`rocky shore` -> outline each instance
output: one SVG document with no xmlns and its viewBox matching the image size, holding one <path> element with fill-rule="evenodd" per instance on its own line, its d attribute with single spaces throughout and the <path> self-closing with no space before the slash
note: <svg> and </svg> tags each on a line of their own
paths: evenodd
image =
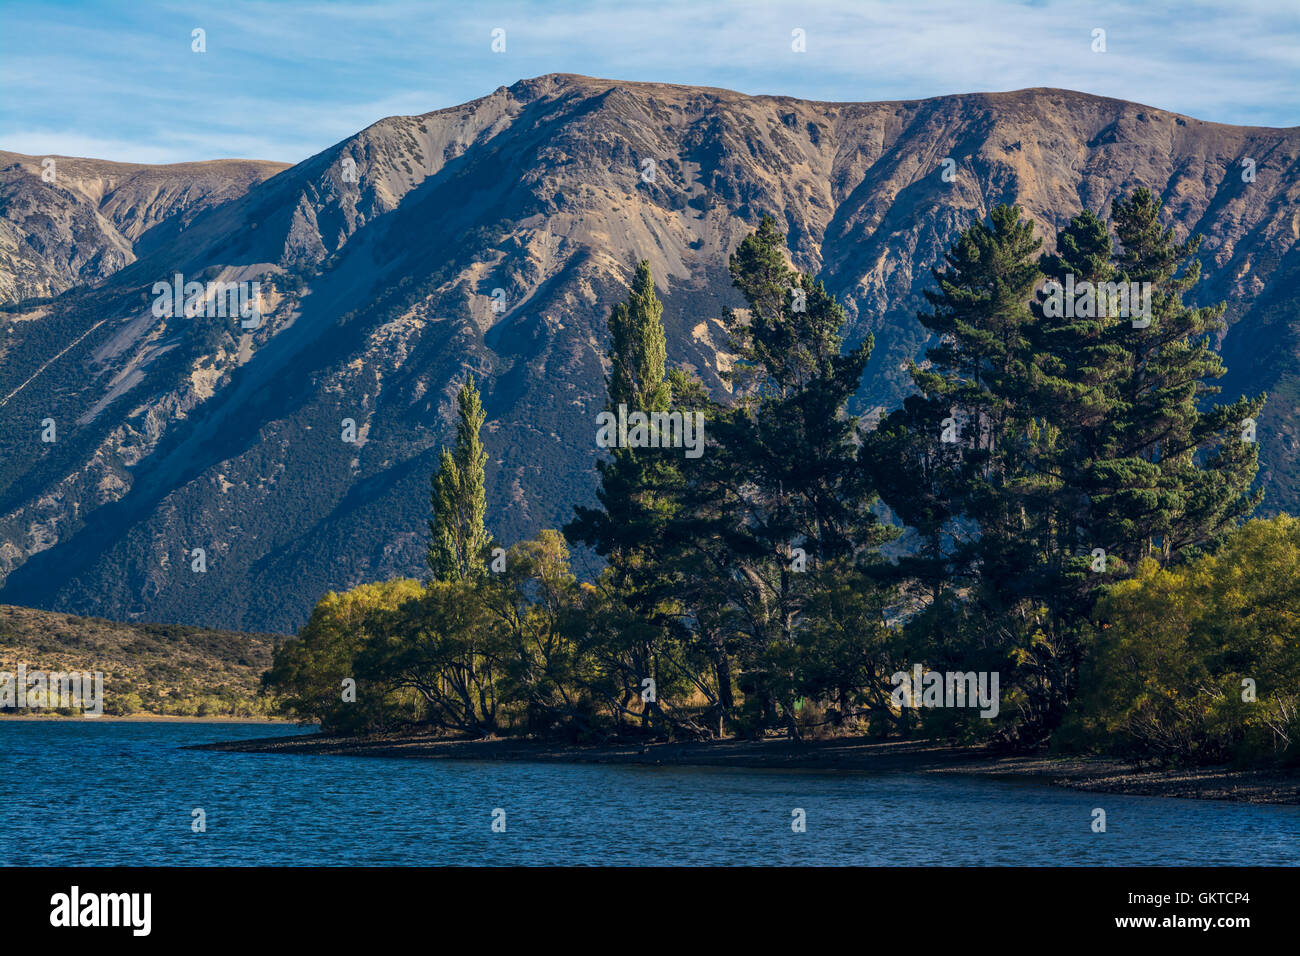
<svg viewBox="0 0 1300 956">
<path fill-rule="evenodd" d="M 881 742 L 864 738 L 844 738 L 795 744 L 783 739 L 638 744 L 572 745 L 563 742 L 506 738 L 479 740 L 449 739 L 428 734 L 345 737 L 311 734 L 201 745 L 193 749 L 251 753 L 513 761 L 701 766 L 846 773 L 960 773 L 1044 783 L 1095 792 L 1248 802 L 1259 804 L 1300 805 L 1300 771 L 1206 767 L 1165 770 L 1138 769 L 1124 762 L 1102 758 L 1060 758 L 1043 755 L 1001 755 L 980 747 L 962 748 L 931 741 Z"/>
</svg>

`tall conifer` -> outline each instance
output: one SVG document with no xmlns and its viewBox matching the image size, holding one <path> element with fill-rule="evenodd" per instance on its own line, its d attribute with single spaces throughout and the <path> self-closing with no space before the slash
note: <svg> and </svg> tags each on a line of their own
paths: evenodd
<svg viewBox="0 0 1300 956">
<path fill-rule="evenodd" d="M 485 489 L 485 467 L 487 456 L 480 439 L 480 431 L 486 415 L 472 373 L 457 394 L 458 416 L 454 451 L 442 450 L 439 469 L 432 478 L 430 532 L 427 561 L 432 581 L 461 581 L 478 579 L 486 572 L 486 561 L 492 540 L 485 527 L 486 500 Z"/>
</svg>

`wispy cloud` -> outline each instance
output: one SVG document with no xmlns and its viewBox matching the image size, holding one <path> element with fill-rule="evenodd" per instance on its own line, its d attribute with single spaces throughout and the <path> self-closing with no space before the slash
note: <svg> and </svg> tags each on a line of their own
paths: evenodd
<svg viewBox="0 0 1300 956">
<path fill-rule="evenodd" d="M 420 113 L 464 102 L 525 77 L 554 72 L 713 86 L 826 100 L 911 99 L 950 93 L 1056 86 L 1127 99 L 1213 121 L 1274 126 L 1297 125 L 1296 77 L 1300 75 L 1300 6 L 1289 0 L 1234 0 L 1164 5 L 1135 0 L 1082 4 L 1066 0 L 961 2 L 832 0 L 820 3 L 756 3 L 751 0 L 656 0 L 652 3 L 538 2 L 433 3 L 398 0 L 377 4 L 246 0 L 146 5 L 106 0 L 58 5 L 9 0 L 0 13 L 0 147 L 31 153 L 89 154 L 129 161 L 158 162 L 241 156 L 295 162 L 392 113 Z M 206 30 L 207 53 L 191 52 L 191 30 Z M 491 52 L 491 30 L 506 30 L 506 53 Z M 791 50 L 791 30 L 806 33 L 806 53 Z M 1095 29 L 1106 30 L 1106 53 L 1092 51 Z"/>
</svg>

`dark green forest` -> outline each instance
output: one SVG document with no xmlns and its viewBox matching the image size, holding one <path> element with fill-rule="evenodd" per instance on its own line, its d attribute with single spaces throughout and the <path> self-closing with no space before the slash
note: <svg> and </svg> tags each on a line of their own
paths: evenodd
<svg viewBox="0 0 1300 956">
<path fill-rule="evenodd" d="M 432 728 L 456 735 L 548 735 L 582 742 L 785 735 L 794 740 L 842 734 L 933 738 L 1006 747 L 1110 752 L 1141 761 L 1295 761 L 1300 720 L 1300 521 L 1250 519 L 1262 496 L 1255 488 L 1262 395 L 1216 404 L 1224 367 L 1213 345 L 1225 308 L 1185 305 L 1200 276 L 1197 237 L 1179 241 L 1160 221 L 1161 201 L 1142 188 L 1112 204 L 1109 221 L 1083 211 L 1058 232 L 1051 255 L 1017 206 L 1001 206 L 963 232 L 936 265 L 920 322 L 931 338 L 924 360 L 909 367 L 915 394 L 871 427 L 849 412 L 874 344 L 844 345 L 845 311 L 820 282 L 791 268 L 778 225 L 768 217 L 731 254 L 729 275 L 747 307 L 725 315 L 733 358 L 720 396 L 668 357 L 659 300 L 646 262 L 610 316 L 606 409 L 703 416 L 704 453 L 624 443 L 599 460 L 599 498 L 562 528 L 505 547 L 485 531 L 483 403 L 472 377 L 460 388 L 457 433 L 432 479 L 427 579 L 373 583 L 323 597 L 298 635 L 281 646 L 262 683 L 285 713 L 345 734 Z M 961 695 L 901 694 L 899 678 L 917 671 L 952 683 L 995 674 L 998 706 L 982 709 Z M 570 569 L 570 548 L 582 546 L 604 559 L 598 578 L 582 582 Z M 1149 290 L 1149 311 L 1137 316 L 1112 290 L 1132 283 Z M 1060 288 L 1089 291 L 1062 313 Z"/>
</svg>

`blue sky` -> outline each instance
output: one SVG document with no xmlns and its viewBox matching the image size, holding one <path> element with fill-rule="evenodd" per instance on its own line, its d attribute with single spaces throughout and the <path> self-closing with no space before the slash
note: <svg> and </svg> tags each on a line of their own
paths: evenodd
<svg viewBox="0 0 1300 956">
<path fill-rule="evenodd" d="M 1300 1 L 1238 0 L 1210 3 L 947 0 L 764 2 L 760 0 L 648 0 L 596 3 L 565 0 L 347 3 L 256 0 L 182 3 L 5 1 L 0 7 L 0 149 L 143 162 L 173 162 L 230 157 L 299 161 L 388 115 L 421 113 L 461 103 L 523 78 L 553 72 L 711 86 L 824 100 L 867 101 L 1050 85 L 1114 96 L 1214 121 L 1267 126 L 1300 126 Z M 205 29 L 207 53 L 191 52 L 191 31 Z M 505 29 L 506 51 L 491 52 L 493 29 Z M 1094 29 L 1106 30 L 1106 53 L 1092 52 Z M 791 50 L 791 30 L 806 34 L 806 53 Z"/>
</svg>

